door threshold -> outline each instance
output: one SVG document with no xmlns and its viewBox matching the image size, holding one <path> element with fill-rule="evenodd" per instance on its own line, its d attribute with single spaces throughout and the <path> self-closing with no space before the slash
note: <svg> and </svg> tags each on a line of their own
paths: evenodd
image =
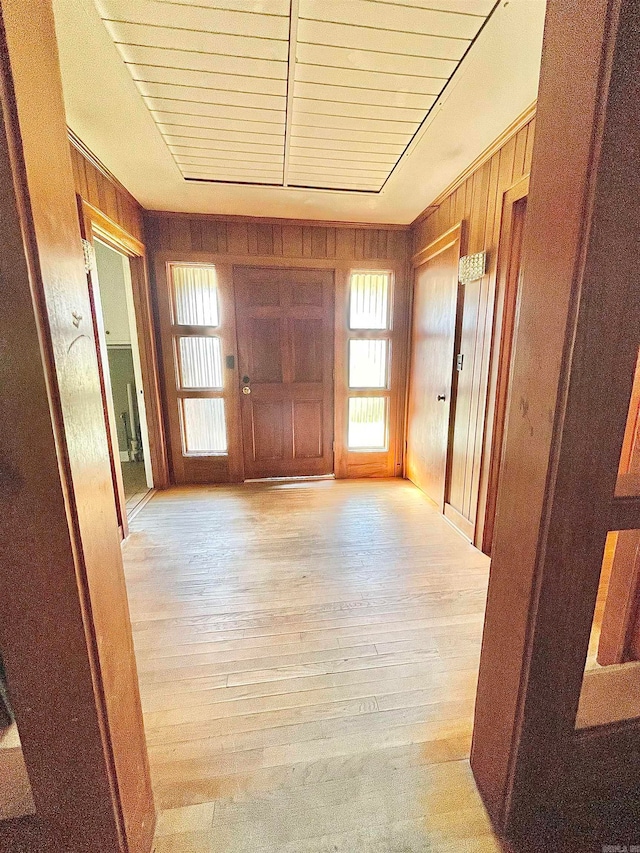
<svg viewBox="0 0 640 853">
<path fill-rule="evenodd" d="M 286 476 L 259 478 L 253 478 L 245 479 L 243 483 L 266 483 L 289 482 L 306 482 L 310 481 L 335 480 L 335 473 L 319 475 Z"/>
</svg>

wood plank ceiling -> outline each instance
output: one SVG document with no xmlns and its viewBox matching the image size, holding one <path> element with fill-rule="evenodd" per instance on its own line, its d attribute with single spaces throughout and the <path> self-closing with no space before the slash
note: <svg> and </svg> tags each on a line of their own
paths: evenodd
<svg viewBox="0 0 640 853">
<path fill-rule="evenodd" d="M 98 10 L 185 180 L 312 188 L 372 193 L 380 191 L 492 11 L 495 0 L 96 0 Z"/>
</svg>

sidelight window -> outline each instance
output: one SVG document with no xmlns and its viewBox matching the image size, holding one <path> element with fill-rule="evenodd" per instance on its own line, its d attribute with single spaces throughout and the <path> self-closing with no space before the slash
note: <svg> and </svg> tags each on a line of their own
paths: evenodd
<svg viewBox="0 0 640 853">
<path fill-rule="evenodd" d="M 348 368 L 348 391 L 347 444 L 349 451 L 382 452 L 388 450 L 389 436 L 391 332 L 391 274 L 383 271 L 355 271 L 350 276 L 349 314 L 347 348 Z"/>
<path fill-rule="evenodd" d="M 173 351 L 183 456 L 204 456 L 223 455 L 227 453 L 227 436 L 224 393 L 224 381 L 217 276 L 215 266 L 169 264 L 171 290 Z"/>
</svg>

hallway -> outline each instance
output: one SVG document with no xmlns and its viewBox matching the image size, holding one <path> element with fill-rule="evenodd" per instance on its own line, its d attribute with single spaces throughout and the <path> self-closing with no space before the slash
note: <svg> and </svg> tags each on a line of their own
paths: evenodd
<svg viewBox="0 0 640 853">
<path fill-rule="evenodd" d="M 489 560 L 462 540 L 417 488 L 403 480 L 325 481 L 173 489 L 156 495 L 133 521 L 124 556 L 158 822 L 156 853 L 372 853 L 498 850 L 467 765 Z"/>
</svg>

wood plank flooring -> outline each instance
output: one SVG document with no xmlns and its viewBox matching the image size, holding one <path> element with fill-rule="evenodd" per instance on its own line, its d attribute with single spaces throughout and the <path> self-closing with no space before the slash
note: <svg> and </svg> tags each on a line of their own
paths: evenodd
<svg viewBox="0 0 640 853">
<path fill-rule="evenodd" d="M 180 488 L 156 494 L 133 521 L 124 554 L 155 798 L 159 814 L 156 853 L 424 853 L 436 851 L 500 851 L 475 788 L 468 764 L 474 700 L 489 560 L 465 542 L 413 485 L 400 479 L 257 484 L 234 487 Z"/>
</svg>

